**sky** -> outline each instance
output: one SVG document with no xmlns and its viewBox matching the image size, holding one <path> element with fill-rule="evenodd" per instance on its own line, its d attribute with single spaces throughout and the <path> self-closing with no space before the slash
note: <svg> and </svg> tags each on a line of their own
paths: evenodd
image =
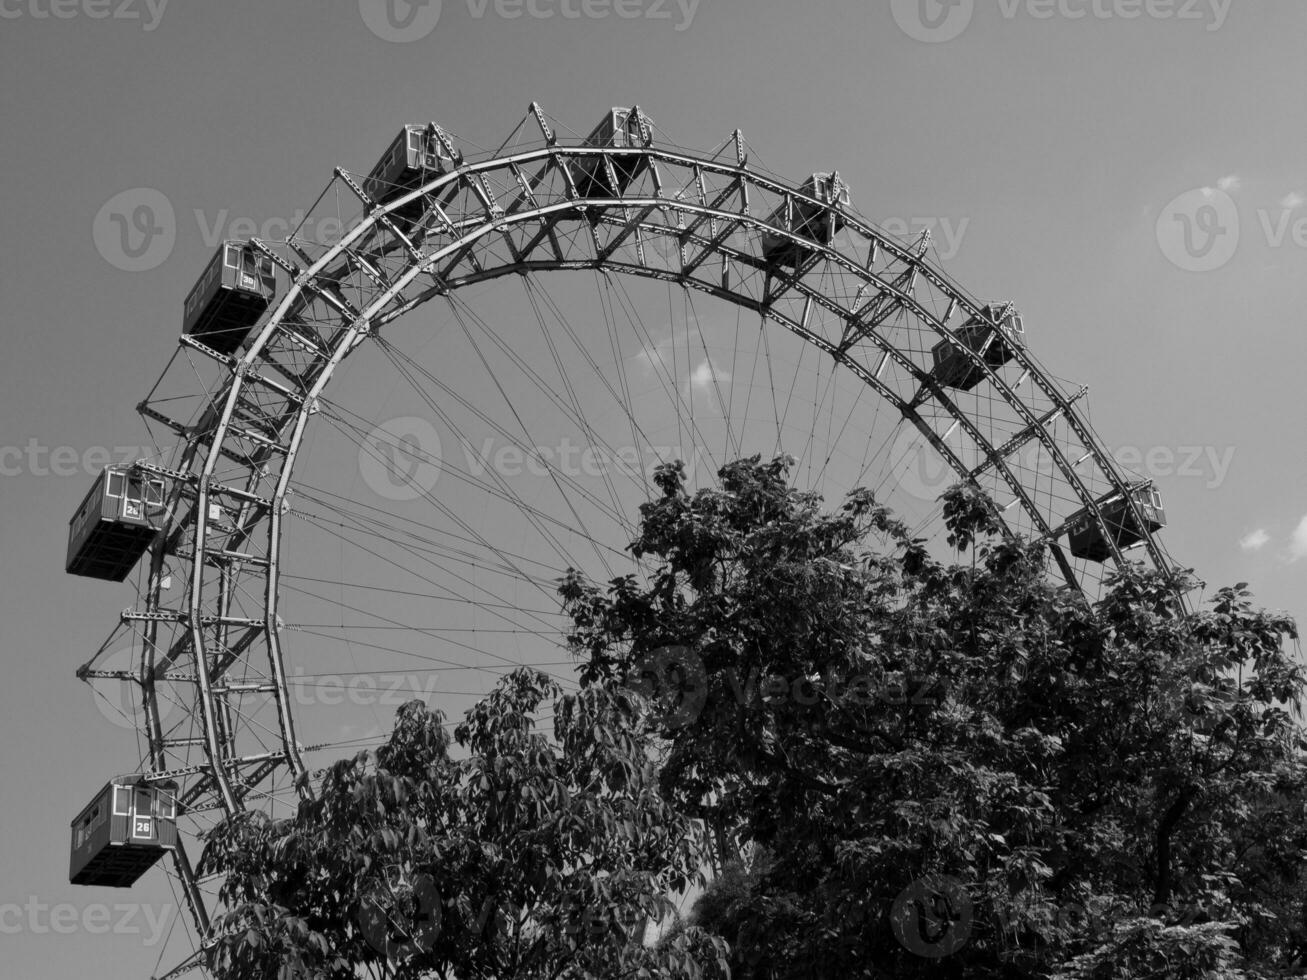
<svg viewBox="0 0 1307 980">
<path fill-rule="evenodd" d="M 68 822 L 108 778 L 137 759 L 133 732 L 102 711 L 74 674 L 136 598 L 130 588 L 63 575 L 67 522 L 105 456 L 128 457 L 151 440 L 134 411 L 174 351 L 182 300 L 220 237 L 265 233 L 310 204 L 337 166 L 365 171 L 404 122 L 436 120 L 473 145 L 497 146 L 536 99 L 553 116 L 584 132 L 611 106 L 639 103 L 679 145 L 711 149 L 738 127 L 769 170 L 795 178 L 838 168 L 861 212 L 890 230 L 932 228 L 940 264 L 974 294 L 1016 301 L 1039 360 L 1068 383 L 1090 385 L 1093 427 L 1124 463 L 1154 479 L 1167 505 L 1166 547 L 1212 587 L 1247 581 L 1261 605 L 1307 614 L 1307 463 L 1301 427 L 1307 225 L 1307 126 L 1303 126 L 1301 49 L 1307 6 L 1263 0 L 894 0 L 797 4 L 772 0 L 431 0 L 428 4 L 241 0 L 0 0 L 0 191 L 8 233 L 0 246 L 0 501 L 0 608 L 6 681 L 0 688 L 0 765 L 6 832 L 0 839 L 0 976 L 144 976 L 176 959 L 182 922 L 166 876 L 155 870 L 133 891 L 73 888 L 66 883 Z M 124 193 L 143 189 L 171 208 L 176 231 L 158 253 L 115 250 Z"/>
</svg>

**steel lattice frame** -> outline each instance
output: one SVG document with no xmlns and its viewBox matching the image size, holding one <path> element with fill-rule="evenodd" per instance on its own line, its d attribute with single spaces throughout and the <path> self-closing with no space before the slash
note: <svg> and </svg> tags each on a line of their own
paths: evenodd
<svg viewBox="0 0 1307 980">
<path fill-rule="evenodd" d="M 216 363 L 220 382 L 202 395 L 208 406 L 194 424 L 177 420 L 147 401 L 138 406 L 146 418 L 165 424 L 185 442 L 175 467 L 143 466 L 171 478 L 169 521 L 152 550 L 143 608 L 122 614 L 144 637 L 144 659 L 140 683 L 151 780 L 179 779 L 184 810 L 237 812 L 279 769 L 295 778 L 306 772 L 289 700 L 278 607 L 282 533 L 294 465 L 320 396 L 347 355 L 390 322 L 432 298 L 505 274 L 557 270 L 600 270 L 680 283 L 752 311 L 819 348 L 895 407 L 962 479 L 1012 495 L 1003 515 L 1011 530 L 1049 541 L 1063 576 L 1075 587 L 1086 585 L 1087 565 L 1077 569 L 1056 543 L 1076 512 L 1087 511 L 1105 530 L 1101 508 L 1138 484 L 1122 473 L 1076 410 L 1085 388 L 1069 394 L 1020 346 L 1009 363 L 995 369 L 955 337 L 953 330 L 986 310 L 928 262 L 925 248 L 904 244 L 840 205 L 827 205 L 750 166 L 739 133 L 714 157 L 664 146 L 606 147 L 560 141 L 537 106 L 530 107 L 542 137 L 527 147 L 466 160 L 432 124 L 458 165 L 381 206 L 365 194 L 358 179 L 338 168 L 333 181 L 361 201 L 363 218 L 332 246 L 253 241 L 291 280 L 239 357 L 226 357 L 185 336 L 181 343 Z M 929 349 L 946 340 L 984 374 L 986 413 L 976 411 L 973 396 L 937 385 Z M 199 738 L 172 739 L 163 730 L 156 687 L 164 682 L 194 685 Z M 837 210 L 844 227 L 818 243 L 767 224 L 772 213 L 799 203 Z M 278 744 L 250 745 L 234 724 L 227 696 L 264 697 L 276 708 Z M 597 161 L 617 188 L 619 170 L 637 174 L 617 197 L 585 197 L 578 190 L 578 165 Z M 1032 475 L 1011 462 L 1017 451 L 1036 441 L 1051 462 L 1055 492 L 1035 489 Z M 803 247 L 797 269 L 778 268 L 763 260 L 758 241 L 763 230 Z M 208 928 L 208 912 L 184 848 L 179 847 L 175 863 L 200 934 Z M 234 686 L 227 679 L 235 663 L 266 657 L 267 684 Z M 181 608 L 165 604 L 164 576 L 175 567 L 186 568 L 186 598 Z M 233 601 L 236 587 L 263 595 L 262 615 L 243 617 Z M 1162 569 L 1172 564 L 1151 536 L 1141 546 L 1148 561 Z M 969 466 L 948 438 L 960 431 L 980 465 Z M 424 214 L 415 224 L 392 219 L 392 212 L 418 205 Z M 1125 560 L 1105 529 L 1115 564 Z"/>
</svg>

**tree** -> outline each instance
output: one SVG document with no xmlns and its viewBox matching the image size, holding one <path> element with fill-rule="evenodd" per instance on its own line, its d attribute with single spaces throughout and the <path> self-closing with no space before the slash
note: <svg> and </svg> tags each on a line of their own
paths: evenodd
<svg viewBox="0 0 1307 980">
<path fill-rule="evenodd" d="M 790 460 L 753 457 L 722 468 L 718 488 L 687 493 L 679 463 L 657 471 L 661 497 L 644 505 L 633 553 L 653 568 L 645 583 L 630 575 L 599 586 L 572 572 L 562 586 L 586 683 L 602 687 L 626 676 L 657 682 L 666 754 L 659 785 L 675 811 L 699 821 L 739 858 L 700 901 L 694 921 L 730 942 L 733 978 L 871 977 L 1246 978 L 1299 975 L 1307 968 L 1307 753 L 1298 719 L 1305 673 L 1284 648 L 1298 636 L 1290 618 L 1254 609 L 1243 585 L 1217 591 L 1204 611 L 1188 612 L 1182 600 L 1198 587 L 1192 574 L 1127 567 L 1111 575 L 1103 599 L 1092 606 L 1048 576 L 1046 546 L 1004 536 L 992 504 L 975 488 L 955 487 L 943 497 L 949 544 L 969 557 L 943 565 L 865 490 L 852 493 L 834 514 L 787 482 Z"/>
<path fill-rule="evenodd" d="M 381 977 L 473 980 L 698 977 L 706 967 L 720 976 L 726 945 L 693 929 L 657 946 L 644 942 L 646 923 L 664 920 L 673 911 L 670 897 L 695 879 L 704 863 L 701 838 L 660 796 L 648 754 L 641 702 L 618 685 L 595 685 L 566 697 L 548 676 L 522 668 L 507 676 L 454 730 L 454 741 L 468 754 L 454 759 L 442 716 L 416 700 L 403 706 L 387 744 L 331 766 L 314 798 L 300 804 L 294 817 L 275 821 L 254 810 L 220 824 L 208 839 L 200 870 L 224 875 L 209 967 L 220 980 Z M 554 708 L 553 738 L 534 729 L 538 709 L 548 701 Z"/>
</svg>

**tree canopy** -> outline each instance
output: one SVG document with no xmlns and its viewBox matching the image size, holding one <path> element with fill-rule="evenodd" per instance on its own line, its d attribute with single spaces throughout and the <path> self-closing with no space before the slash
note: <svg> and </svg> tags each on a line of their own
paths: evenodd
<svg viewBox="0 0 1307 980">
<path fill-rule="evenodd" d="M 738 865 L 701 901 L 695 922 L 731 941 L 734 977 L 1241 977 L 1302 974 L 1306 949 L 1307 770 L 1298 713 L 1305 674 L 1285 648 L 1297 635 L 1290 618 L 1254 609 L 1243 586 L 1218 590 L 1200 613 L 1185 610 L 1196 583 L 1191 573 L 1123 568 L 1094 606 L 1048 575 L 1046 547 L 1003 536 L 992 504 L 975 489 L 953 488 L 942 501 L 951 546 L 970 555 L 943 565 L 866 491 L 854 492 L 834 514 L 788 482 L 788 460 L 753 458 L 723 468 L 718 487 L 687 494 L 679 467 L 659 471 L 660 498 L 646 505 L 633 551 L 654 569 L 646 584 L 627 576 L 600 588 L 574 575 L 563 585 L 587 677 L 599 681 L 632 669 L 662 671 L 663 697 L 695 708 L 670 717 L 660 786 L 675 808 L 728 837 Z"/>
<path fill-rule="evenodd" d="M 782 980 L 817 977 L 1225 978 L 1300 976 L 1307 967 L 1307 744 L 1297 720 L 1305 675 L 1292 653 L 1297 630 L 1289 617 L 1256 609 L 1243 585 L 1217 590 L 1197 611 L 1193 573 L 1119 569 L 1096 604 L 1049 576 L 1047 546 L 1006 536 L 991 503 L 974 488 L 956 487 L 942 498 L 954 560 L 942 561 L 867 491 L 854 491 L 835 509 L 790 485 L 788 458 L 729 463 L 714 488 L 688 492 L 680 465 L 660 468 L 631 550 L 643 571 L 598 584 L 574 571 L 559 585 L 583 686 L 569 695 L 535 671 L 516 671 L 453 732 L 466 757 L 454 758 L 441 715 L 416 702 L 405 706 L 385 747 L 336 764 L 292 820 L 245 814 L 212 833 L 202 864 L 225 877 L 211 963 L 220 980 L 269 976 L 507 978 L 695 977 Z M 668 919 L 674 898 L 709 867 L 717 870 L 688 920 L 656 937 L 647 926 Z M 554 706 L 552 736 L 534 726 L 543 705 Z"/>
<path fill-rule="evenodd" d="M 226 821 L 209 838 L 201 870 L 225 874 L 220 896 L 226 910 L 213 926 L 218 939 L 208 955 L 209 966 L 221 980 L 382 977 L 395 978 L 606 980 L 700 975 L 701 965 L 724 963 L 725 943 L 693 930 L 657 947 L 643 942 L 646 924 L 669 916 L 672 896 L 699 874 L 703 861 L 695 829 L 660 797 L 646 745 L 640 705 L 618 685 L 596 685 L 566 696 L 548 676 L 525 668 L 512 673 L 454 729 L 454 739 L 468 754 L 455 760 L 442 716 L 417 700 L 402 706 L 387 744 L 331 766 L 314 799 L 301 803 L 294 818 L 274 822 L 256 810 Z M 536 728 L 542 704 L 554 710 L 552 738 Z"/>
</svg>

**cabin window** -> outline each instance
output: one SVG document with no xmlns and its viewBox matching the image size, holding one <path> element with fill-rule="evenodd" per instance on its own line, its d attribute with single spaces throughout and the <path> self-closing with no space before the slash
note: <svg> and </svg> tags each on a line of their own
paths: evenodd
<svg viewBox="0 0 1307 980">
<path fill-rule="evenodd" d="M 163 503 L 163 481 L 153 480 L 148 482 L 146 486 L 147 498 L 148 503 L 157 505 Z"/>
<path fill-rule="evenodd" d="M 225 249 L 225 263 L 228 268 L 236 269 L 240 269 L 240 257 L 241 249 L 235 245 L 228 245 Z"/>
<path fill-rule="evenodd" d="M 113 813 L 117 816 L 125 816 L 129 814 L 130 792 L 130 787 L 116 785 L 113 788 L 114 797 L 113 802 Z"/>
<path fill-rule="evenodd" d="M 169 792 L 160 792 L 158 796 L 158 810 L 160 818 L 171 820 L 175 818 L 176 814 L 176 798 L 174 794 Z"/>
<path fill-rule="evenodd" d="M 410 129 L 407 134 L 408 140 L 408 145 L 409 149 L 415 152 L 420 152 L 421 149 L 422 135 L 420 131 L 415 129 Z"/>
<path fill-rule="evenodd" d="M 124 478 L 123 474 L 116 472 L 110 472 L 108 481 L 107 496 L 113 498 L 117 498 L 122 496 L 124 484 Z"/>
</svg>

